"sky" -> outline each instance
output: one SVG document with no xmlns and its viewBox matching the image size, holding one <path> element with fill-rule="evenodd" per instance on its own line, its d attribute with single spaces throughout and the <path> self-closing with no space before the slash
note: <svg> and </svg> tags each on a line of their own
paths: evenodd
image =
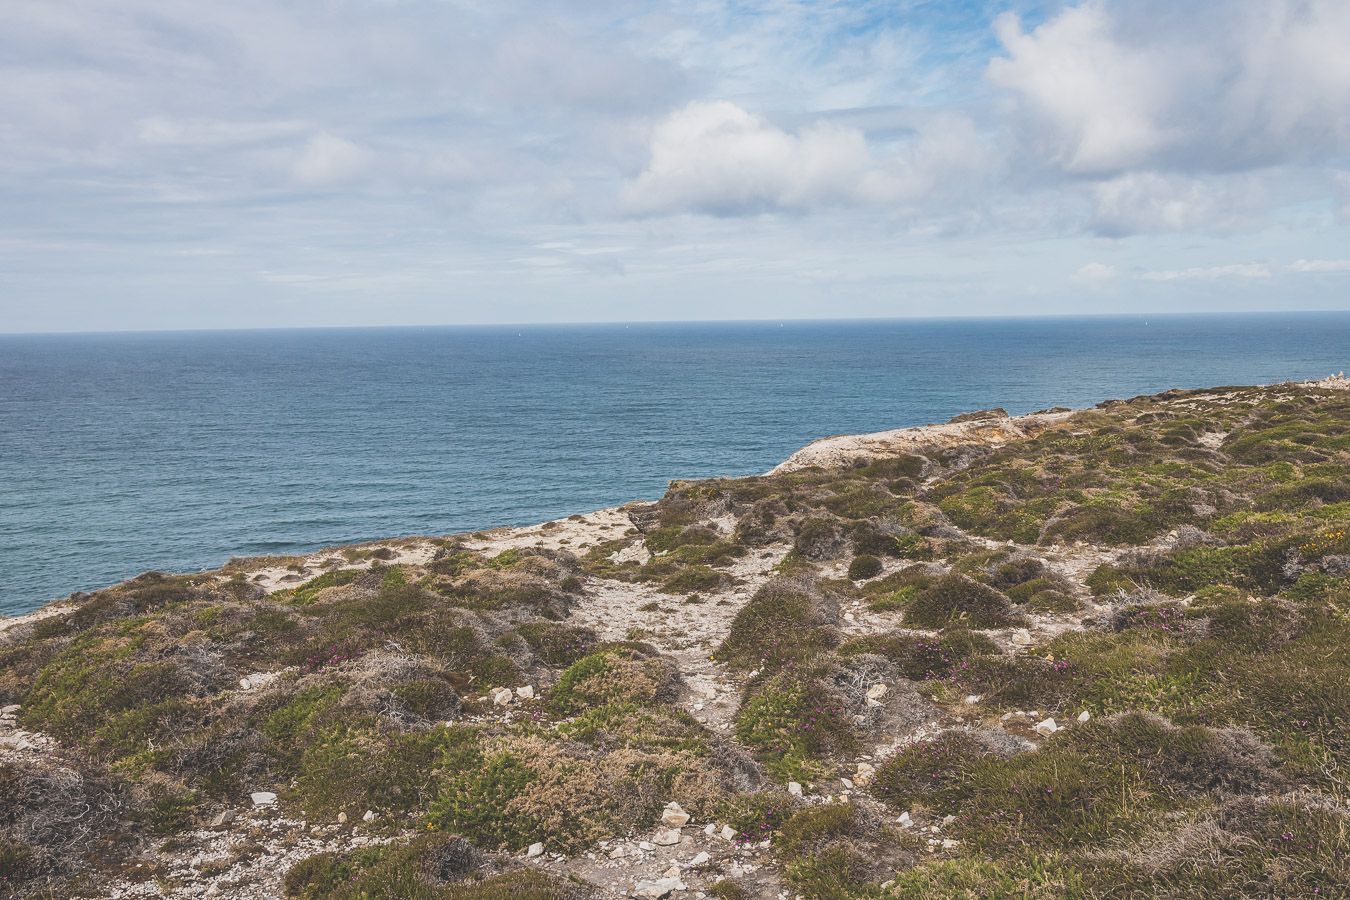
<svg viewBox="0 0 1350 900">
<path fill-rule="evenodd" d="M 1350 4 L 1342 0 L 1090 0 L 1083 2 L 696 0 L 681 3 L 537 0 L 229 0 L 0 0 L 0 332 L 535 322 L 812 318 L 1350 309 Z"/>
</svg>

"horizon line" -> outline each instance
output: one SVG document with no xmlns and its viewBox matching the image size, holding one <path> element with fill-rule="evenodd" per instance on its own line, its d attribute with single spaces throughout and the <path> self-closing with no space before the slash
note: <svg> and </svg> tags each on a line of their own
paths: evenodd
<svg viewBox="0 0 1350 900">
<path fill-rule="evenodd" d="M 83 330 L 0 331 L 0 338 L 13 337 L 236 333 L 295 331 L 330 331 L 499 328 L 625 326 L 793 323 L 821 323 L 939 321 L 994 321 L 1056 319 L 1114 319 L 1298 315 L 1350 315 L 1350 309 L 1263 309 L 1259 310 L 1104 312 L 1064 313 L 954 314 L 944 315 L 816 317 L 812 316 L 710 319 L 581 320 L 512 322 L 485 322 L 341 325 L 288 325 L 186 328 L 138 328 Z"/>
</svg>

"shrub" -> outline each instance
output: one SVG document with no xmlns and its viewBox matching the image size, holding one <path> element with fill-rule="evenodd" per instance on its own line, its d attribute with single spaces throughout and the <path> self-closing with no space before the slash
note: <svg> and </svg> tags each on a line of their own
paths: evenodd
<svg viewBox="0 0 1350 900">
<path fill-rule="evenodd" d="M 847 573 L 849 579 L 855 581 L 869 580 L 880 574 L 883 570 L 882 562 L 874 556 L 866 555 L 855 556 L 850 564 Z"/>
<path fill-rule="evenodd" d="M 989 747 L 977 738 L 958 729 L 941 732 L 934 740 L 917 743 L 891 756 L 878 768 L 872 790 L 876 796 L 898 809 L 907 810 L 917 803 L 931 809 L 947 809 L 958 799 L 976 763 L 990 753 Z"/>
<path fill-rule="evenodd" d="M 841 703 L 815 680 L 796 676 L 780 675 L 756 685 L 737 714 L 736 737 L 764 760 L 771 773 L 783 780 L 800 779 L 813 769 L 813 761 L 828 752 L 850 748 L 853 743 L 853 733 Z"/>
<path fill-rule="evenodd" d="M 1000 592 L 960 574 L 952 573 L 916 594 L 906 611 L 906 623 L 918 627 L 940 628 L 951 623 L 959 623 L 979 629 L 1007 627 L 1020 623 L 1021 618 L 1013 612 L 1009 598 Z"/>
<path fill-rule="evenodd" d="M 800 663 L 837 643 L 837 637 L 831 626 L 837 616 L 837 603 L 822 591 L 818 583 L 803 579 L 780 577 L 767 582 L 736 615 L 725 639 L 717 652 L 718 659 L 738 668 L 749 669 L 765 666 L 773 670 L 792 663 Z"/>
<path fill-rule="evenodd" d="M 678 673 L 670 663 L 630 645 L 610 645 L 583 657 L 564 670 L 549 696 L 549 704 L 560 713 L 574 713 L 587 708 L 616 703 L 650 705 L 673 700 L 678 690 Z"/>
</svg>

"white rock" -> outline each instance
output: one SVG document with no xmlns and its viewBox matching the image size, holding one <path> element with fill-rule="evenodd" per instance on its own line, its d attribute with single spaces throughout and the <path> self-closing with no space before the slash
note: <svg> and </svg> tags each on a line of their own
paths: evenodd
<svg viewBox="0 0 1350 900">
<path fill-rule="evenodd" d="M 685 890 L 685 886 L 679 878 L 664 877 L 659 879 L 638 881 L 631 896 L 648 900 L 659 900 L 678 890 Z"/>
<path fill-rule="evenodd" d="M 652 839 L 653 843 L 660 846 L 669 846 L 678 844 L 681 838 L 679 829 L 675 828 L 662 828 L 657 830 Z"/>
<path fill-rule="evenodd" d="M 15 717 L 21 708 L 21 704 L 8 704 L 0 708 L 0 716 L 7 717 Z"/>
<path fill-rule="evenodd" d="M 1090 720 L 1091 716 L 1090 712 L 1084 709 L 1077 717 L 1077 721 L 1080 723 L 1085 723 Z"/>
<path fill-rule="evenodd" d="M 717 828 L 715 823 L 710 822 L 705 825 L 704 829 L 704 833 L 709 836 L 713 836 L 716 832 Z"/>
<path fill-rule="evenodd" d="M 898 823 L 905 827 L 910 827 L 913 825 L 913 821 L 910 812 L 906 811 L 899 816 L 897 820 Z"/>
<path fill-rule="evenodd" d="M 490 696 L 494 705 L 502 706 L 511 703 L 514 696 L 512 689 L 502 687 L 492 689 Z"/>
<path fill-rule="evenodd" d="M 615 860 L 622 858 L 626 855 L 626 850 L 624 846 L 620 845 L 610 850 L 608 857 Z"/>
<path fill-rule="evenodd" d="M 681 874 L 680 866 L 676 862 L 661 874 L 666 878 L 679 878 Z"/>
<path fill-rule="evenodd" d="M 266 806 L 275 804 L 278 796 L 273 792 L 260 791 L 251 793 L 251 800 L 255 806 Z"/>
<path fill-rule="evenodd" d="M 1054 734 L 1060 728 L 1052 717 L 1039 722 L 1033 729 L 1039 734 L 1047 736 Z"/>
<path fill-rule="evenodd" d="M 952 849 L 958 846 L 959 842 L 951 838 L 942 840 L 941 845 L 944 849 Z"/>
<path fill-rule="evenodd" d="M 222 827 L 231 823 L 237 815 L 233 809 L 226 809 L 216 815 L 211 822 L 211 827 L 216 828 Z"/>
<path fill-rule="evenodd" d="M 787 785 L 787 791 L 792 795 L 800 797 L 803 795 L 803 789 L 801 784 L 795 781 L 790 781 Z"/>
<path fill-rule="evenodd" d="M 949 814 L 943 818 L 942 823 L 943 826 L 948 826 L 956 822 L 957 817 L 953 814 Z"/>
<path fill-rule="evenodd" d="M 532 699 L 535 695 L 535 691 L 533 685 L 525 685 L 520 687 L 516 688 L 515 693 L 518 698 L 524 700 Z"/>
<path fill-rule="evenodd" d="M 649 841 L 641 841 L 638 845 L 639 849 L 649 852 L 656 849 L 654 844 Z"/>
<path fill-rule="evenodd" d="M 710 861 L 710 854 L 705 851 L 701 851 L 689 861 L 688 865 L 694 867 L 703 865 Z"/>
<path fill-rule="evenodd" d="M 372 810 L 367 810 L 362 817 L 363 821 L 369 823 L 375 821 L 376 817 L 376 813 Z"/>
<path fill-rule="evenodd" d="M 841 777 L 840 781 L 844 787 L 850 789 L 854 788 L 854 782 L 850 779 L 846 777 Z"/>
<path fill-rule="evenodd" d="M 875 767 L 868 763 L 864 762 L 859 762 L 856 767 L 855 771 L 854 780 L 859 786 L 865 786 L 871 782 L 875 776 Z"/>
<path fill-rule="evenodd" d="M 875 707 L 881 705 L 880 701 L 888 691 L 888 686 L 883 683 L 877 683 L 869 687 L 866 693 L 866 699 L 867 705 Z"/>
<path fill-rule="evenodd" d="M 723 825 L 720 831 L 720 836 L 725 840 L 729 841 L 735 838 L 737 831 L 728 825 Z"/>
<path fill-rule="evenodd" d="M 973 705 L 979 703 L 981 696 L 979 695 L 972 694 L 968 695 L 964 698 L 964 703 L 968 705 Z"/>
<path fill-rule="evenodd" d="M 662 814 L 661 820 L 662 824 L 675 829 L 679 829 L 689 822 L 690 817 L 677 802 L 672 802 L 667 804 Z"/>
<path fill-rule="evenodd" d="M 337 817 L 338 824 L 344 824 L 348 822 L 348 816 L 346 812 L 340 812 Z"/>
<path fill-rule="evenodd" d="M 542 842 L 535 842 L 528 847 L 526 853 L 526 858 L 534 858 L 542 855 L 544 851 L 544 846 Z"/>
</svg>

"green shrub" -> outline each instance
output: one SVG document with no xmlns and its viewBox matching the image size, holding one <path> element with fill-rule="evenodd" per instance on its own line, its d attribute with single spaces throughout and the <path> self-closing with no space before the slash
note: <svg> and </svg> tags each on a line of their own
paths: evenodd
<svg viewBox="0 0 1350 900">
<path fill-rule="evenodd" d="M 874 556 L 866 555 L 855 556 L 850 564 L 847 573 L 849 579 L 855 581 L 867 580 L 876 577 L 884 570 L 881 561 Z"/>
<path fill-rule="evenodd" d="M 916 594 L 906 610 L 905 623 L 918 627 L 939 628 L 955 623 L 978 629 L 1008 627 L 1019 623 L 1022 618 L 1013 612 L 1009 598 L 997 590 L 959 574 L 954 573 L 944 577 Z"/>
<path fill-rule="evenodd" d="M 803 662 L 837 643 L 837 637 L 830 626 L 836 614 L 833 603 L 816 584 L 803 579 L 777 578 L 764 584 L 735 616 L 725 639 L 716 654 L 718 659 L 737 668 L 751 669 L 763 666 L 772 669 Z"/>
</svg>

